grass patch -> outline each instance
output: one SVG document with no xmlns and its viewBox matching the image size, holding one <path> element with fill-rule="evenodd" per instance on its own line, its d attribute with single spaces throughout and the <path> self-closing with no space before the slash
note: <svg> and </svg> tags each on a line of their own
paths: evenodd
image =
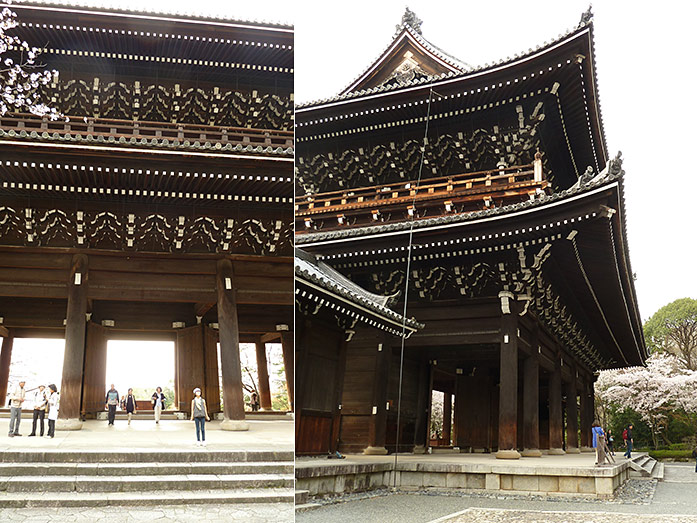
<svg viewBox="0 0 697 523">
<path fill-rule="evenodd" d="M 651 457 L 657 460 L 670 459 L 677 461 L 689 461 L 693 459 L 691 450 L 653 450 L 648 453 Z"/>
</svg>

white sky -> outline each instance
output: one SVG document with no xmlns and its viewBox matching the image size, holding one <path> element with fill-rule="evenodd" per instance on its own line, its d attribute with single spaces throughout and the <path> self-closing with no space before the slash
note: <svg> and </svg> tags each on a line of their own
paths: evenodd
<svg viewBox="0 0 697 523">
<path fill-rule="evenodd" d="M 109 340 L 107 344 L 106 389 L 113 383 L 121 396 L 127 395 L 128 388 L 145 388 L 154 392 L 157 386 L 166 387 L 171 381 L 173 385 L 175 372 L 175 343 L 168 341 L 150 341 L 146 342 L 125 340 Z M 149 399 L 149 398 L 135 398 L 144 400 Z M 174 398 L 168 398 L 171 402 Z"/>
</svg>

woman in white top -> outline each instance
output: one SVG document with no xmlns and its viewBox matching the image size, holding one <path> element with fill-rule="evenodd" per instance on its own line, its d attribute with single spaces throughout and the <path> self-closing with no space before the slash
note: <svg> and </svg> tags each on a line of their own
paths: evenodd
<svg viewBox="0 0 697 523">
<path fill-rule="evenodd" d="M 197 387 L 193 391 L 195 396 L 192 400 L 191 407 L 191 420 L 195 421 L 197 438 L 196 445 L 202 446 L 206 446 L 205 437 L 205 421 L 210 421 L 207 411 L 205 399 L 202 398 L 201 393 L 201 389 Z"/>
<path fill-rule="evenodd" d="M 47 437 L 53 438 L 55 434 L 55 424 L 58 417 L 60 397 L 55 384 L 50 384 L 49 387 L 51 394 L 48 400 L 49 409 L 48 416 L 48 430 Z"/>
</svg>

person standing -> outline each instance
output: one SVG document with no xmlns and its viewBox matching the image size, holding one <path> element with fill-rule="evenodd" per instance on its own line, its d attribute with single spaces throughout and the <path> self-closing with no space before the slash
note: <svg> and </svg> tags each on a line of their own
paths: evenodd
<svg viewBox="0 0 697 523">
<path fill-rule="evenodd" d="M 697 447 L 695 447 L 692 452 L 692 456 L 696 461 L 696 466 L 695 471 L 697 474 Z"/>
<path fill-rule="evenodd" d="M 53 438 L 55 434 L 55 424 L 58 417 L 60 397 L 55 384 L 49 384 L 50 393 L 50 397 L 48 399 L 49 412 L 48 413 L 48 428 L 47 437 Z"/>
<path fill-rule="evenodd" d="M 250 405 L 253 412 L 255 412 L 259 410 L 260 406 L 258 396 L 256 392 L 252 392 L 251 397 Z"/>
<path fill-rule="evenodd" d="M 205 399 L 202 398 L 201 393 L 201 389 L 197 387 L 193 391 L 195 396 L 192 400 L 191 407 L 191 420 L 195 420 L 196 430 L 196 436 L 197 438 L 196 445 L 202 446 L 206 447 L 205 436 L 205 421 L 210 421 L 207 411 Z"/>
<path fill-rule="evenodd" d="M 161 413 L 164 408 L 166 399 L 162 391 L 162 388 L 158 386 L 152 396 L 151 401 L 153 405 L 154 415 L 156 424 L 159 424 Z"/>
<path fill-rule="evenodd" d="M 629 424 L 626 430 L 626 451 L 623 455 L 629 459 L 631 459 L 631 453 L 633 446 L 633 425 Z"/>
<path fill-rule="evenodd" d="M 605 452 L 605 433 L 596 420 L 592 425 L 593 442 L 593 446 L 596 450 L 596 462 L 595 464 L 600 466 L 604 465 L 607 460 Z"/>
<path fill-rule="evenodd" d="M 21 413 L 22 405 L 25 400 L 25 391 L 24 387 L 26 382 L 23 379 L 14 390 L 10 397 L 10 401 L 11 411 L 8 437 L 21 436 L 19 433 L 19 428 L 21 420 Z"/>
<path fill-rule="evenodd" d="M 114 384 L 111 384 L 111 389 L 107 392 L 105 402 L 108 409 L 108 425 L 113 426 L 114 424 L 116 409 L 119 403 L 119 396 L 118 392 L 115 388 Z"/>
<path fill-rule="evenodd" d="M 40 436 L 44 436 L 44 422 L 48 400 L 47 396 L 47 392 L 44 385 L 39 385 L 38 390 L 35 395 L 33 410 L 33 415 L 32 430 L 28 437 L 32 437 L 36 435 L 37 420 L 40 420 Z"/>
<path fill-rule="evenodd" d="M 128 391 L 127 396 L 124 400 L 124 404 L 125 410 L 127 414 L 128 420 L 128 424 L 130 426 L 133 414 L 137 413 L 137 402 L 133 394 L 133 389 L 129 387 Z"/>
</svg>

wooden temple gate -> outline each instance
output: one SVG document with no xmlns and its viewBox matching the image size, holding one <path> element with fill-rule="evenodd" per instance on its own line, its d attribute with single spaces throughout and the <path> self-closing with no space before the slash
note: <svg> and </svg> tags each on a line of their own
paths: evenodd
<svg viewBox="0 0 697 523">
<path fill-rule="evenodd" d="M 449 440 L 463 451 L 495 451 L 500 459 L 588 449 L 593 412 L 593 383 L 598 370 L 643 364 L 646 353 L 625 233 L 622 159 L 608 156 L 597 99 L 591 15 L 557 40 L 509 60 L 474 69 L 432 45 L 421 35 L 421 22 L 408 10 L 390 45 L 350 86 L 336 97 L 296 107 L 296 247 L 315 258 L 326 279 L 342 281 L 360 303 L 386 303 L 423 323 L 405 342 L 403 358 L 399 331 L 380 341 L 372 324 L 352 326 L 345 349 L 335 345 L 330 354 L 344 375 L 330 384 L 328 376 L 314 376 L 312 358 L 329 358 L 308 343 L 308 360 L 298 360 L 298 376 L 312 381 L 341 405 L 337 444 L 339 451 L 377 453 L 392 451 L 423 452 L 429 443 L 432 390 L 454 395 L 454 421 Z M 355 322 L 355 315 L 334 307 L 336 321 Z M 299 308 L 305 318 L 322 315 L 309 305 Z"/>
<path fill-rule="evenodd" d="M 173 340 L 176 348 L 175 391 L 177 408 L 188 411 L 194 386 L 202 386 L 212 411 L 219 410 L 217 342 L 221 349 L 224 428 L 243 428 L 244 409 L 239 350 L 240 341 L 259 342 L 270 335 L 283 341 L 288 385 L 292 391 L 292 310 L 293 30 L 290 26 L 214 19 L 190 19 L 96 8 L 50 7 L 28 4 L 13 6 L 18 16 L 17 36 L 45 50 L 41 60 L 60 75 L 41 90 L 43 100 L 70 118 L 55 120 L 18 112 L 0 117 L 0 333 L 4 336 L 0 367 L 0 393 L 5 386 L 13 337 L 65 337 L 64 369 L 61 384 L 60 428 L 79 428 L 81 415 L 90 416 L 104 408 L 106 341 L 115 338 Z M 259 354 L 260 367 L 265 367 L 265 352 Z M 270 408 L 268 392 L 261 399 Z"/>
</svg>

